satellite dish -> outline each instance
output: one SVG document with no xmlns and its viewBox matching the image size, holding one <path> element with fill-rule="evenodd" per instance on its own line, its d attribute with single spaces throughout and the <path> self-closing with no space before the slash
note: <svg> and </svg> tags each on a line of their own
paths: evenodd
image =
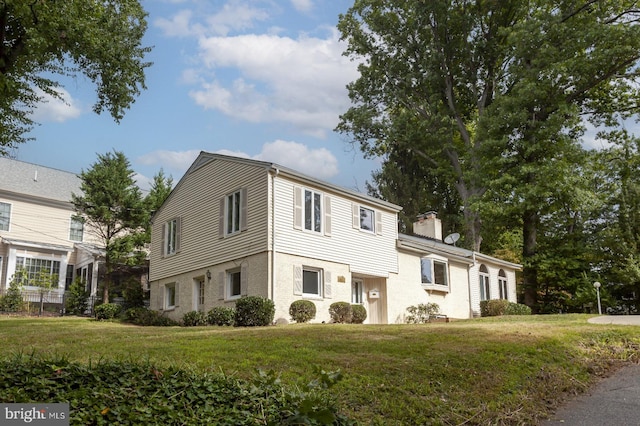
<svg viewBox="0 0 640 426">
<path fill-rule="evenodd" d="M 444 242 L 448 244 L 453 244 L 455 247 L 455 243 L 459 240 L 460 236 L 460 234 L 458 233 L 454 233 L 447 235 L 444 240 Z"/>
</svg>

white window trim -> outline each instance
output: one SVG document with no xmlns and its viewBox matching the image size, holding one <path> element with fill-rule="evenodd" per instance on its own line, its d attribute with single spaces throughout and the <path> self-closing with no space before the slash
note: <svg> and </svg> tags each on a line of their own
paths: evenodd
<svg viewBox="0 0 640 426">
<path fill-rule="evenodd" d="M 479 267 L 478 271 L 479 283 L 479 293 L 480 301 L 491 300 L 491 285 L 490 276 L 489 272 L 482 272 Z"/>
<path fill-rule="evenodd" d="M 242 272 L 243 272 L 241 268 L 234 268 L 226 271 L 226 275 L 225 292 L 226 300 L 236 300 L 242 298 L 242 283 L 243 277 Z M 239 274 L 240 282 L 240 293 L 236 295 L 232 295 L 232 288 L 233 284 L 232 277 L 235 273 Z"/>
<path fill-rule="evenodd" d="M 225 194 L 220 200 L 219 203 L 219 237 L 222 238 L 230 237 L 239 234 L 248 229 L 247 220 L 248 222 L 248 189 L 244 187 Z M 238 221 L 237 225 L 230 233 L 228 230 L 228 223 L 230 219 L 228 212 L 229 206 L 229 198 L 237 194 L 239 194 Z"/>
<path fill-rule="evenodd" d="M 500 297 L 506 300 L 508 300 L 509 289 L 508 288 L 508 280 L 506 274 L 503 269 L 499 271 L 505 274 L 503 277 L 499 272 L 498 277 L 498 285 L 499 289 Z"/>
<path fill-rule="evenodd" d="M 181 230 L 182 222 L 180 217 L 174 217 L 164 222 L 162 229 L 162 257 L 168 257 L 173 256 L 180 252 L 180 248 Z M 171 235 L 173 238 L 173 250 L 169 252 L 169 244 Z M 171 224 L 175 223 L 175 225 Z"/>
<path fill-rule="evenodd" d="M 164 285 L 164 310 L 174 310 L 178 305 L 178 287 L 177 283 L 170 283 Z M 169 303 L 170 301 L 169 293 L 170 289 L 173 289 L 174 296 L 172 305 Z"/>
<path fill-rule="evenodd" d="M 11 219 L 13 211 L 13 204 L 8 202 L 0 201 L 0 204 L 5 204 L 9 206 L 9 214 L 7 228 L 6 230 L 0 229 L 0 232 L 11 232 L 11 225 L 12 221 Z"/>
<path fill-rule="evenodd" d="M 73 215 L 70 219 L 69 228 L 69 239 L 70 241 L 79 242 L 83 242 L 84 240 L 85 229 L 84 228 L 84 220 L 81 220 L 75 219 Z M 72 232 L 74 229 L 73 227 L 74 223 L 79 223 L 82 225 L 80 230 L 81 230 L 80 240 L 72 238 Z"/>
<path fill-rule="evenodd" d="M 302 297 L 309 299 L 323 299 L 324 292 L 323 279 L 323 270 L 319 268 L 310 267 L 306 266 L 302 266 Z M 317 277 L 318 293 L 304 293 L 304 272 L 312 272 L 317 273 Z"/>
<path fill-rule="evenodd" d="M 353 304 L 364 304 L 364 296 L 363 292 L 364 284 L 362 279 L 355 279 L 352 281 L 351 302 Z"/>
<path fill-rule="evenodd" d="M 432 255 L 421 257 L 420 270 L 420 280 L 422 288 L 429 291 L 450 292 L 450 273 L 448 259 L 444 258 L 446 257 Z M 422 282 L 422 260 L 429 261 L 431 264 L 430 268 L 432 275 L 432 280 L 436 281 L 435 280 L 435 267 L 434 263 L 436 262 L 444 265 L 445 271 L 445 276 L 446 284 L 441 284 L 433 282 L 431 283 L 426 283 Z"/>
</svg>

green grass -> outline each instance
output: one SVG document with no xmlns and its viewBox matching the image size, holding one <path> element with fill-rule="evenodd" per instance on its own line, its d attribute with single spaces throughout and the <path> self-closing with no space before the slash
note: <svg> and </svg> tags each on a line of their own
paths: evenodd
<svg viewBox="0 0 640 426">
<path fill-rule="evenodd" d="M 567 396 L 584 391 L 599 376 L 604 375 L 622 362 L 637 361 L 640 345 L 637 326 L 590 325 L 584 315 L 505 317 L 422 325 L 371 325 L 303 324 L 261 328 L 177 327 L 140 327 L 75 318 L 0 318 L 0 356 L 7 357 L 17 353 L 64 356 L 73 361 L 85 362 L 102 359 L 151 362 L 159 366 L 178 366 L 204 372 L 213 371 L 249 379 L 257 369 L 278 371 L 285 383 L 299 383 L 312 378 L 314 365 L 327 371 L 340 369 L 345 377 L 334 389 L 344 413 L 364 424 L 534 424 L 546 416 Z"/>
</svg>

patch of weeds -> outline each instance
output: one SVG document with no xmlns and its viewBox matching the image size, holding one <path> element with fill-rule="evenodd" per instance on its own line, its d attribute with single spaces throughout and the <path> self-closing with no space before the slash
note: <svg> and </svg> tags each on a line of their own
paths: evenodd
<svg viewBox="0 0 640 426">
<path fill-rule="evenodd" d="M 176 367 L 158 368 L 150 363 L 132 363 L 104 360 L 86 365 L 70 362 L 64 358 L 41 358 L 34 355 L 28 356 L 18 355 L 12 358 L 0 360 L 0 403 L 48 402 L 68 402 L 70 406 L 70 425 L 95 424 L 203 424 L 236 425 L 293 424 L 320 425 L 350 425 L 355 423 L 339 413 L 335 398 L 327 391 L 340 379 L 340 374 L 317 371 L 317 378 L 305 385 L 291 388 L 283 386 L 275 373 L 259 373 L 253 380 L 245 381 L 220 374 L 197 373 Z"/>
</svg>

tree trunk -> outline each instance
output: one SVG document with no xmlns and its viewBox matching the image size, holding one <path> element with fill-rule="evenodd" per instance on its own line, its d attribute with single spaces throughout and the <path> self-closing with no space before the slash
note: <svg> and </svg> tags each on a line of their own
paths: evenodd
<svg viewBox="0 0 640 426">
<path fill-rule="evenodd" d="M 524 304 L 530 307 L 535 314 L 537 311 L 537 289 L 537 270 L 533 262 L 537 247 L 537 227 L 539 216 L 538 211 L 533 209 L 526 209 L 523 214 L 523 275 L 524 297 Z"/>
</svg>

